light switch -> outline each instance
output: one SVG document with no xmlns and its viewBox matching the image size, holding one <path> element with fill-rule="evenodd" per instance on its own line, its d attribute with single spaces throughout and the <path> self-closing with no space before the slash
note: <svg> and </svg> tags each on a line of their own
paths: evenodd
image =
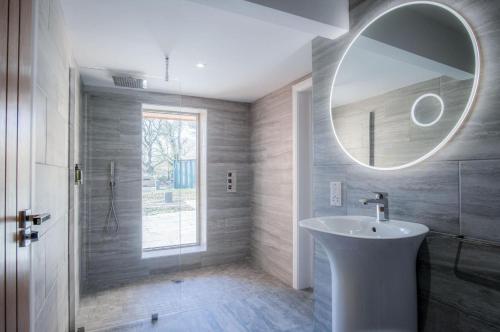
<svg viewBox="0 0 500 332">
<path fill-rule="evenodd" d="M 227 171 L 226 186 L 227 193 L 228 192 L 237 192 L 237 176 L 235 171 Z"/>
<path fill-rule="evenodd" d="M 342 206 L 342 183 L 340 182 L 330 182 L 330 206 Z"/>
</svg>

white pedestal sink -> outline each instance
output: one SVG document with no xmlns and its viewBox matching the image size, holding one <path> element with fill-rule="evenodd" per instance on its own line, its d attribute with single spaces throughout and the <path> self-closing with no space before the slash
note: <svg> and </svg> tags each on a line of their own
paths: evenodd
<svg viewBox="0 0 500 332">
<path fill-rule="evenodd" d="M 324 248 L 330 261 L 332 280 L 332 332 L 379 331 L 417 331 L 416 256 L 420 245 L 429 229 L 424 225 L 394 220 L 377 222 L 375 218 L 359 216 L 343 216 L 341 217 L 320 217 L 300 221 L 300 226 L 309 230 L 313 236 Z"/>
</svg>

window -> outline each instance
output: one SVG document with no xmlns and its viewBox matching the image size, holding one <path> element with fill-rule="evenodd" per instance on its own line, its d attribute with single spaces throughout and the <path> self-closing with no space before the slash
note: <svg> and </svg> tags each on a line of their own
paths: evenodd
<svg viewBox="0 0 500 332">
<path fill-rule="evenodd" d="M 200 165 L 199 114 L 161 111 L 149 111 L 145 109 L 143 113 L 142 170 L 142 245 L 143 251 L 195 246 L 200 244 L 200 185 L 199 176 Z"/>
</svg>

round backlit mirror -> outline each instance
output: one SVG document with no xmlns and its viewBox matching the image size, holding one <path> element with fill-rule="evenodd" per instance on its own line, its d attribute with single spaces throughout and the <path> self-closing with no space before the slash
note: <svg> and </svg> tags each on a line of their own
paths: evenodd
<svg viewBox="0 0 500 332">
<path fill-rule="evenodd" d="M 345 52 L 335 73 L 331 94 L 331 119 L 335 135 L 342 149 L 355 161 L 370 168 L 386 170 L 408 167 L 429 157 L 445 144 L 459 128 L 469 112 L 477 88 L 479 72 L 479 58 L 477 42 L 469 25 L 458 13 L 446 6 L 426 1 L 419 1 L 405 4 L 391 9 L 371 21 L 352 41 Z"/>
</svg>

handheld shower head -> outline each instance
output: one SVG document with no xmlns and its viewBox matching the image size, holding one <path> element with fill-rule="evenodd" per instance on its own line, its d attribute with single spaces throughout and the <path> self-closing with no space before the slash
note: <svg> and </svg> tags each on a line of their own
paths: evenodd
<svg viewBox="0 0 500 332">
<path fill-rule="evenodd" d="M 110 163 L 110 182 L 113 186 L 115 182 L 115 162 L 112 160 Z"/>
<path fill-rule="evenodd" d="M 107 214 L 106 219 L 105 230 L 108 232 L 112 231 L 111 230 L 111 218 L 113 218 L 115 226 L 114 229 L 114 233 L 118 232 L 119 228 L 119 221 L 116 213 L 115 204 L 115 163 L 113 159 L 111 162 L 110 160 L 110 183 L 109 181 L 110 189 L 110 207 Z"/>
</svg>

